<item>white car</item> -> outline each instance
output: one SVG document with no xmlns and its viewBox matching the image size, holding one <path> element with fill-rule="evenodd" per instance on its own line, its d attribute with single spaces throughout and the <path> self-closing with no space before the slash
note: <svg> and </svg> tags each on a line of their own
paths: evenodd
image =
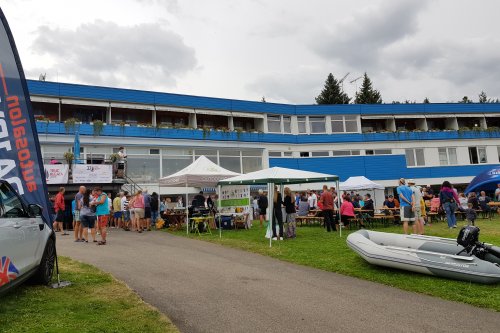
<svg viewBox="0 0 500 333">
<path fill-rule="evenodd" d="M 38 205 L 33 204 L 27 205 L 7 181 L 0 179 L 0 294 L 29 278 L 38 283 L 47 284 L 51 281 L 53 272 L 56 253 L 55 248 L 55 235 L 51 228 L 46 224 L 41 216 L 42 208 Z"/>
</svg>

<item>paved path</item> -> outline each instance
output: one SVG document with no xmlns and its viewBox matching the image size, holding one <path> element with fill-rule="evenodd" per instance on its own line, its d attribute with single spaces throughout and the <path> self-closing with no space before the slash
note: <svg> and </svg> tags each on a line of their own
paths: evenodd
<svg viewBox="0 0 500 333">
<path fill-rule="evenodd" d="M 71 237 L 58 237 L 59 253 L 94 265 L 124 281 L 148 302 L 167 315 L 182 332 L 425 332 L 495 332 L 500 326 L 500 313 L 409 292 L 345 276 L 279 261 L 271 258 L 194 240 L 174 236 L 161 232 L 136 233 L 112 230 L 107 246 L 99 246 L 89 243 L 74 243 Z"/>
</svg>

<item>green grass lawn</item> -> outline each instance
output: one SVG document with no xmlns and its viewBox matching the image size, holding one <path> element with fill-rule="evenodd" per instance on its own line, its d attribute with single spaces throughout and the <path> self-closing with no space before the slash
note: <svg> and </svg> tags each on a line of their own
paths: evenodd
<svg viewBox="0 0 500 333">
<path fill-rule="evenodd" d="M 123 283 L 116 280 L 109 274 L 103 272 L 92 266 L 62 257 L 59 262 L 64 278 L 72 282 L 71 286 L 55 290 L 45 286 L 24 285 L 3 296 L 0 300 L 0 332 L 37 332 L 129 332 L 178 332 L 175 326 L 161 313 L 141 300 L 138 295 L 131 290 Z"/>
<path fill-rule="evenodd" d="M 483 285 L 446 279 L 409 272 L 370 265 L 353 252 L 346 244 L 346 237 L 350 230 L 342 231 L 342 239 L 336 232 L 328 233 L 320 226 L 305 226 L 297 228 L 297 239 L 273 242 L 273 247 L 269 249 L 269 241 L 264 238 L 266 228 L 261 228 L 258 221 L 254 221 L 254 226 L 251 230 L 223 231 L 221 240 L 217 231 L 210 235 L 186 235 L 185 231 L 178 231 L 173 234 L 211 242 L 231 247 L 238 248 L 283 260 L 324 270 L 360 278 L 384 284 L 406 290 L 430 295 L 500 311 L 500 285 Z M 481 228 L 480 240 L 500 246 L 500 218 L 492 220 L 480 220 L 475 224 Z M 426 228 L 426 234 L 441 237 L 456 238 L 460 228 L 449 230 L 445 222 L 440 222 Z M 375 228 L 380 231 L 398 233 L 402 233 L 402 226 L 392 226 Z M 459 227 L 464 223 L 459 221 Z"/>
</svg>

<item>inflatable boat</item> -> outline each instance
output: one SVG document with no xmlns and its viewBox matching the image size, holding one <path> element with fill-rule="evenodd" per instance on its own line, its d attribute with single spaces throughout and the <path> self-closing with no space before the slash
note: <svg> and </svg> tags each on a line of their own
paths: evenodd
<svg viewBox="0 0 500 333">
<path fill-rule="evenodd" d="M 478 242 L 479 228 L 475 227 L 463 227 L 457 240 L 437 237 L 417 235 L 405 235 L 365 230 L 360 230 L 351 234 L 347 238 L 347 245 L 368 262 L 377 265 L 405 270 L 442 277 L 479 283 L 492 284 L 500 282 L 500 247 Z"/>
</svg>

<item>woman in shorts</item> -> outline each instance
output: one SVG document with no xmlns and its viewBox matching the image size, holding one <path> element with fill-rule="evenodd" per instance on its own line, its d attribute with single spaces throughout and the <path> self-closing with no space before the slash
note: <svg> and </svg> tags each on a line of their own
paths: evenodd
<svg viewBox="0 0 500 333">
<path fill-rule="evenodd" d="M 96 234 L 95 223 L 96 219 L 95 206 L 91 205 L 94 199 L 91 194 L 92 193 L 90 189 L 87 189 L 81 200 L 80 219 L 81 223 L 84 230 L 83 234 L 85 242 L 88 243 L 88 238 L 89 240 L 88 233 L 90 228 L 93 242 L 97 242 L 96 239 Z"/>
<path fill-rule="evenodd" d="M 145 216 L 145 211 L 144 198 L 140 189 L 136 194 L 133 203 L 132 207 L 134 208 L 134 215 L 136 230 L 137 232 L 142 233 L 143 226 L 142 222 Z"/>
</svg>

